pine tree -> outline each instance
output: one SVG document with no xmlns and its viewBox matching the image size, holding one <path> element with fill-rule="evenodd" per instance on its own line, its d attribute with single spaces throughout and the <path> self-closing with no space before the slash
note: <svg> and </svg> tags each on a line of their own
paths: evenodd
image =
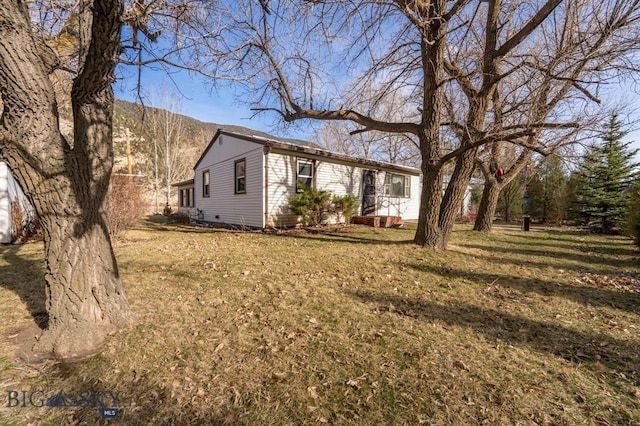
<svg viewBox="0 0 640 426">
<path fill-rule="evenodd" d="M 585 155 L 581 166 L 578 172 L 578 179 L 576 191 L 576 199 L 573 206 L 574 212 L 585 221 L 590 224 L 592 230 L 608 234 L 618 232 L 625 219 L 626 211 L 630 195 L 628 189 L 633 184 L 636 174 L 633 158 L 638 150 L 629 150 L 630 142 L 621 142 L 627 133 L 614 113 L 605 126 L 601 143 L 591 147 Z"/>
<path fill-rule="evenodd" d="M 552 156 L 546 158 L 536 169 L 535 173 L 528 185 L 529 204 L 527 213 L 536 219 L 544 223 L 551 222 L 560 223 L 564 217 L 567 207 L 567 196 L 568 178 L 565 174 L 561 158 L 557 156 Z"/>
<path fill-rule="evenodd" d="M 630 196 L 629 203 L 627 208 L 626 227 L 627 232 L 634 240 L 636 245 L 640 248 L 640 178 L 638 178 L 635 184 L 631 187 L 629 192 Z"/>
</svg>

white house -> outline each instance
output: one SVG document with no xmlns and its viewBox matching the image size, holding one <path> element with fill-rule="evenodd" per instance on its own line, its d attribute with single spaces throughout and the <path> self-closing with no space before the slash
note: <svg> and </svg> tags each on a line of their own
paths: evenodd
<svg viewBox="0 0 640 426">
<path fill-rule="evenodd" d="M 0 162 L 0 243 L 11 243 L 15 239 L 17 230 L 13 228 L 12 213 L 16 208 L 20 208 L 24 213 L 32 209 L 20 187 L 11 174 L 5 162 Z"/>
<path fill-rule="evenodd" d="M 357 158 L 320 149 L 312 144 L 299 141 L 283 140 L 234 131 L 219 129 L 194 167 L 194 179 L 177 183 L 180 211 L 208 222 L 259 228 L 289 226 L 298 224 L 298 217 L 290 212 L 287 201 L 299 188 L 299 181 L 321 190 L 327 190 L 337 195 L 351 194 L 355 196 L 359 204 L 357 214 L 365 216 L 399 216 L 406 220 L 418 219 L 421 182 L 419 169 L 382 162 Z"/>
</svg>

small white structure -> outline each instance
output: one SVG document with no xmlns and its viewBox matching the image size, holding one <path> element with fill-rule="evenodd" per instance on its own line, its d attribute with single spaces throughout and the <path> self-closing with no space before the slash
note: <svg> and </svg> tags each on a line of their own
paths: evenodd
<svg viewBox="0 0 640 426">
<path fill-rule="evenodd" d="M 15 238 L 18 230 L 13 228 L 12 213 L 15 208 L 19 208 L 25 213 L 33 210 L 20 187 L 12 176 L 5 162 L 0 162 L 0 243 L 11 243 Z"/>
<path fill-rule="evenodd" d="M 194 179 L 178 183 L 179 210 L 192 215 L 197 214 L 199 219 L 209 222 L 259 228 L 297 225 L 299 218 L 288 209 L 288 199 L 299 190 L 301 182 L 320 190 L 327 190 L 336 195 L 354 195 L 360 204 L 357 214 L 365 216 L 399 216 L 406 220 L 418 219 L 421 187 L 420 169 L 376 161 L 361 159 L 320 149 L 311 144 L 300 141 L 283 140 L 219 129 L 194 167 Z"/>
</svg>

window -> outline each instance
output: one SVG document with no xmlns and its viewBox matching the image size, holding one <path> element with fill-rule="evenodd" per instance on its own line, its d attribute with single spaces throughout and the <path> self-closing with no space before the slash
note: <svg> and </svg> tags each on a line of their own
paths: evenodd
<svg viewBox="0 0 640 426">
<path fill-rule="evenodd" d="M 180 189 L 179 192 L 179 207 L 193 207 L 193 191 L 192 187 L 187 189 Z"/>
<path fill-rule="evenodd" d="M 296 192 L 302 192 L 302 184 L 306 185 L 307 187 L 312 188 L 313 186 L 314 163 L 312 160 L 302 159 L 297 159 L 297 171 Z"/>
<path fill-rule="evenodd" d="M 385 177 L 385 188 L 384 192 L 386 196 L 395 197 L 410 197 L 410 176 L 406 176 L 387 173 Z"/>
<path fill-rule="evenodd" d="M 205 170 L 202 174 L 202 196 L 205 197 L 209 197 L 210 195 L 210 174 L 209 170 Z"/>
<path fill-rule="evenodd" d="M 242 159 L 235 162 L 235 194 L 241 194 L 246 193 L 246 159 Z"/>
</svg>

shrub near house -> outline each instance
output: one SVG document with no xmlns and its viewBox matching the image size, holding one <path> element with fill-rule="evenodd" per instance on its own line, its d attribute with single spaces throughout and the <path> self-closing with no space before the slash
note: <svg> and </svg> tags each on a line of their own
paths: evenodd
<svg viewBox="0 0 640 426">
<path fill-rule="evenodd" d="M 311 188 L 305 184 L 301 184 L 301 190 L 290 198 L 288 203 L 290 208 L 293 213 L 301 217 L 302 225 L 311 225 L 316 226 L 321 224 L 326 220 L 326 215 L 330 213 L 335 214 L 335 220 L 340 223 L 342 218 L 348 224 L 350 220 L 357 208 L 357 202 L 354 196 L 348 195 L 333 195 L 328 191 L 323 191 Z"/>
</svg>

